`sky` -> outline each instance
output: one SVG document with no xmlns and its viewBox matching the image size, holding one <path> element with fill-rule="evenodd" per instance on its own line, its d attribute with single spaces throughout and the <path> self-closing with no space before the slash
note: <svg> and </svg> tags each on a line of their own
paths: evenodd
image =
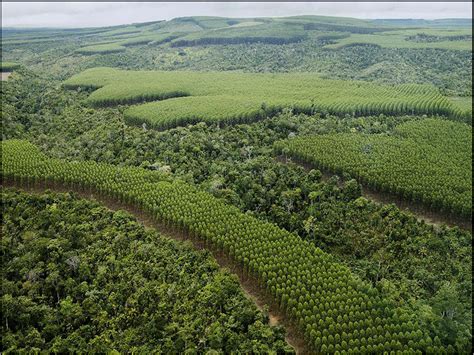
<svg viewBox="0 0 474 355">
<path fill-rule="evenodd" d="M 288 16 L 297 15 L 318 15 L 354 17 L 366 19 L 383 18 L 422 18 L 427 19 L 450 18 L 472 18 L 472 2 L 467 2 L 329 2 L 207 2 L 154 2 L 48 2 L 2 2 L 2 27 L 96 27 L 170 19 L 177 17 L 190 16 L 256 17 Z"/>
</svg>

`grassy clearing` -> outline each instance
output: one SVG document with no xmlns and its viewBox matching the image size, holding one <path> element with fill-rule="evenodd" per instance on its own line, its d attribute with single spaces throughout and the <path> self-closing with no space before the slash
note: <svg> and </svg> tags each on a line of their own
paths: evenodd
<svg viewBox="0 0 474 355">
<path fill-rule="evenodd" d="M 472 127 L 461 123 L 436 119 L 428 119 L 419 121 L 410 121 L 397 127 L 394 135 L 375 135 L 354 133 L 348 134 L 335 134 L 315 136 L 305 136 L 280 142 L 276 145 L 280 152 L 288 148 L 288 154 L 309 162 L 323 169 L 339 173 L 347 172 L 374 189 L 393 193 L 417 203 L 422 203 L 435 209 L 467 217 L 471 215 L 472 203 Z"/>
<path fill-rule="evenodd" d="M 69 88 L 84 87 L 98 89 L 89 96 L 87 103 L 95 107 L 123 104 L 133 104 L 186 96 L 190 97 L 148 103 L 130 108 L 124 112 L 129 122 L 136 124 L 145 123 L 154 128 L 165 128 L 201 121 L 208 121 L 234 123 L 262 118 L 262 110 L 267 114 L 275 113 L 285 107 L 293 107 L 295 111 L 311 113 L 316 111 L 344 115 L 423 113 L 456 114 L 455 107 L 433 87 L 424 85 L 405 85 L 393 86 L 354 81 L 346 81 L 322 79 L 318 75 L 306 73 L 290 74 L 256 74 L 229 72 L 219 72 L 201 73 L 197 72 L 133 71 L 126 71 L 109 68 L 93 68 L 85 71 L 65 81 L 64 85 Z"/>
<path fill-rule="evenodd" d="M 250 27 L 254 26 L 261 25 L 264 23 L 262 22 L 252 21 L 249 21 L 245 22 L 241 22 L 231 26 L 229 26 L 233 28 L 244 27 Z"/>
</svg>

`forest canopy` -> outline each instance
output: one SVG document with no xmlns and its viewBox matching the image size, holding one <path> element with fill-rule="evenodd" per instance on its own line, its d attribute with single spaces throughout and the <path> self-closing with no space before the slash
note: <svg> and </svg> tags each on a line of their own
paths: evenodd
<svg viewBox="0 0 474 355">
<path fill-rule="evenodd" d="M 279 353 L 306 350 L 312 353 L 472 353 L 472 227 L 469 183 L 472 145 L 472 123 L 472 21 L 464 19 L 420 20 L 378 20 L 317 16 L 299 16 L 276 18 L 229 18 L 200 16 L 105 27 L 74 29 L 28 29 L 2 28 L 2 62 L 19 64 L 12 75 L 2 75 L 2 178 L 7 184 L 42 191 L 35 195 L 5 189 L 3 255 L 8 266 L 2 279 L 2 341 L 2 351 L 113 352 L 192 352 Z M 279 309 L 278 318 L 289 331 L 268 325 L 267 308 L 259 312 L 237 284 L 245 276 L 253 280 L 270 306 L 268 312 Z M 192 251 L 189 245 L 167 239 L 179 234 L 233 261 L 239 271 L 240 279 L 220 270 L 210 253 Z M 151 222 L 160 232 L 144 229 L 132 216 L 77 198 L 76 192 L 88 197 L 98 194 L 114 205 L 121 203 Z M 77 191 L 66 194 L 44 193 L 45 186 L 62 191 Z M 295 151 L 289 146 L 294 142 L 306 142 Z M 208 305 L 220 301 L 220 310 Z M 310 156 L 296 159 L 303 150 Z"/>
<path fill-rule="evenodd" d="M 206 252 L 195 251 L 191 246 L 173 241 L 151 229 L 146 229 L 131 215 L 123 211 L 111 211 L 95 202 L 84 200 L 70 193 L 46 193 L 34 194 L 8 189 L 2 191 L 2 288 L 1 294 L 2 322 L 2 353 L 49 351 L 56 352 L 124 352 L 175 353 L 187 351 L 258 352 L 292 353 L 292 349 L 285 343 L 283 329 L 268 326 L 268 319 L 241 291 L 235 276 L 220 270 L 214 259 Z"/>
</svg>

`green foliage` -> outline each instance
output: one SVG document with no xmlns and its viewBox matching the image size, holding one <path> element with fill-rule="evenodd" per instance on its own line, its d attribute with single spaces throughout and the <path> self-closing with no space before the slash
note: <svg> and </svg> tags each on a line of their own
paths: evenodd
<svg viewBox="0 0 474 355">
<path fill-rule="evenodd" d="M 108 44 L 101 44 L 82 47 L 76 50 L 77 53 L 90 55 L 95 54 L 104 54 L 121 52 L 125 51 L 125 47 L 119 44 L 114 43 L 110 43 Z"/>
<path fill-rule="evenodd" d="M 429 119 L 405 123 L 397 127 L 394 136 L 381 135 L 343 134 L 316 136 L 305 136 L 292 139 L 277 144 L 278 149 L 288 148 L 292 155 L 314 164 L 318 167 L 338 173 L 347 172 L 358 179 L 369 187 L 399 195 L 404 198 L 455 214 L 469 217 L 472 213 L 472 169 L 471 162 L 472 140 L 472 128 L 464 124 L 442 120 Z"/>
<path fill-rule="evenodd" d="M 105 31 L 100 33 L 100 37 L 114 37 L 126 35 L 130 34 L 134 34 L 141 33 L 142 29 L 139 28 L 134 25 L 123 25 L 121 26 L 117 26 Z"/>
<path fill-rule="evenodd" d="M 295 135 L 320 134 L 355 131 L 365 133 L 390 133 L 401 123 L 422 118 L 413 116 L 393 117 L 348 117 L 292 115 L 288 112 L 258 123 L 224 127 L 202 124 L 160 132 L 124 126 L 122 116 L 117 109 L 92 110 L 81 106 L 80 102 L 87 94 L 74 91 L 64 91 L 51 80 L 45 80 L 23 72 L 14 81 L 2 86 L 3 133 L 5 137 L 24 137 L 35 143 L 49 156 L 71 160 L 93 160 L 117 165 L 136 166 L 171 173 L 234 205 L 244 212 L 249 211 L 260 219 L 273 222 L 309 241 L 348 265 L 352 271 L 384 292 L 390 293 L 420 327 L 430 331 L 432 338 L 439 336 L 445 346 L 461 344 L 459 352 L 470 353 L 470 336 L 463 335 L 471 323 L 471 273 L 472 237 L 470 233 L 456 228 L 435 228 L 417 220 L 415 216 L 402 212 L 394 206 L 380 206 L 362 198 L 351 201 L 357 191 L 353 185 L 346 194 L 345 183 L 332 179 L 321 181 L 321 173 L 317 170 L 307 173 L 299 165 L 274 162 L 271 147 L 274 141 Z M 442 319 L 434 310 L 433 297 L 445 281 L 455 285 L 462 306 L 461 321 L 454 321 L 456 336 L 445 337 L 440 326 Z M 302 191 L 292 199 L 287 199 L 296 188 Z M 42 101 L 36 100 L 40 94 Z"/>
<path fill-rule="evenodd" d="M 171 128 L 201 122 L 227 124 L 233 124 L 241 122 L 251 122 L 266 117 L 266 111 L 258 100 L 250 100 L 247 98 L 241 98 L 228 95 L 220 96 L 191 96 L 180 98 L 173 98 L 157 103 L 151 103 L 133 107 L 125 111 L 125 119 L 128 124 L 140 126 L 144 124 L 148 127 L 162 129 Z"/>
<path fill-rule="evenodd" d="M 141 125 L 143 123 L 155 128 L 166 128 L 201 121 L 211 121 L 227 123 L 246 122 L 262 118 L 263 114 L 271 115 L 279 111 L 284 107 L 293 107 L 295 111 L 311 113 L 316 111 L 342 115 L 369 115 L 375 113 L 384 113 L 393 115 L 407 113 L 432 113 L 454 115 L 455 111 L 448 100 L 440 95 L 434 87 L 415 85 L 385 86 L 353 81 L 340 81 L 323 79 L 313 74 L 266 74 L 218 73 L 121 71 L 109 68 L 94 68 L 86 71 L 67 80 L 64 85 L 69 88 L 100 88 L 90 95 L 87 102 L 95 106 L 102 106 L 158 100 L 179 96 L 191 96 L 186 98 L 150 103 L 130 108 L 124 114 L 130 123 Z"/>
<path fill-rule="evenodd" d="M 471 121 L 472 119 L 472 97 L 468 96 L 470 97 L 449 97 L 449 99 L 453 105 L 459 109 L 460 114 L 465 116 L 466 117 L 471 117 Z"/>
<path fill-rule="evenodd" d="M 175 40 L 170 45 L 177 47 L 201 45 L 216 45 L 261 42 L 271 44 L 282 44 L 300 41 L 306 37 L 303 26 L 298 24 L 254 22 L 252 25 L 240 26 L 233 25 L 233 26 L 205 31 L 195 32 Z"/>
<path fill-rule="evenodd" d="M 455 41 L 459 41 L 463 40 L 472 41 L 472 35 L 468 34 L 448 35 L 445 36 L 441 35 L 432 35 L 424 33 L 418 33 L 415 35 L 409 36 L 405 39 L 408 40 L 418 42 L 432 42 Z"/>
<path fill-rule="evenodd" d="M 415 116 L 391 117 L 308 116 L 285 113 L 261 122 L 220 128 L 211 122 L 159 132 L 125 125 L 121 107 L 96 110 L 81 105 L 89 90 L 61 90 L 60 82 L 88 68 L 105 66 L 136 70 L 188 70 L 209 71 L 236 70 L 248 72 L 316 72 L 327 78 L 370 81 L 392 85 L 414 83 L 435 85 L 459 111 L 469 111 L 472 91 L 472 51 L 428 48 L 383 48 L 376 46 L 357 46 L 328 50 L 324 46 L 351 34 L 346 32 L 306 30 L 306 40 L 278 45 L 261 43 L 183 47 L 177 48 L 164 44 L 132 44 L 123 52 L 100 55 L 79 55 L 74 51 L 81 46 L 126 41 L 134 42 L 152 35 L 214 31 L 219 28 L 252 26 L 256 36 L 260 25 L 270 19 L 193 18 L 117 27 L 75 30 L 38 29 L 32 30 L 2 29 L 2 56 L 4 60 L 22 63 L 13 80 L 2 83 L 2 137 L 25 137 L 50 156 L 75 161 L 93 160 L 124 166 L 142 166 L 166 178 L 170 173 L 262 220 L 270 221 L 318 246 L 382 292 L 383 296 L 395 299 L 404 317 L 432 335 L 421 342 L 428 353 L 439 353 L 432 345 L 441 343 L 452 353 L 471 353 L 472 287 L 472 235 L 460 229 L 427 225 L 392 205 L 379 205 L 357 196 L 359 187 L 345 174 L 344 181 L 320 176 L 319 170 L 308 174 L 299 165 L 274 162 L 271 148 L 274 141 L 297 135 L 359 132 L 370 134 L 393 134 L 396 125 L 420 118 Z M 417 28 L 405 29 L 414 19 L 387 24 L 404 29 L 378 34 L 408 38 L 421 32 L 438 37 L 470 34 L 471 30 L 445 27 L 464 25 L 461 20 L 417 21 Z M 381 27 L 384 23 L 345 18 L 299 16 L 271 20 L 301 26 L 315 22 L 358 27 Z M 32 347 L 40 347 L 41 340 L 33 329 L 26 334 Z M 455 317 L 445 318 L 445 309 L 455 309 Z M 251 328 L 258 334 L 267 334 L 257 325 Z M 324 341 L 322 336 L 315 341 L 316 349 Z M 258 108 L 268 107 L 269 102 L 258 102 Z M 349 346 L 350 340 L 340 341 L 340 347 Z M 329 351 L 336 350 L 334 345 L 323 345 Z M 473 114 L 461 118 L 468 122 Z"/>
<path fill-rule="evenodd" d="M 308 40 L 302 42 L 278 46 L 263 44 L 264 43 L 200 48 L 192 47 L 185 49 L 186 57 L 180 57 L 170 48 L 164 48 L 158 53 L 145 55 L 143 62 L 147 69 L 186 70 L 234 70 L 256 72 L 319 72 L 326 78 L 349 80 L 361 80 L 396 85 L 406 83 L 430 84 L 438 87 L 444 95 L 471 96 L 472 57 L 470 51 L 455 51 L 436 49 L 412 49 L 382 48 L 371 46 L 346 47 L 329 51 L 320 47 L 333 38 L 341 38 L 345 35 L 327 35 L 319 34 L 314 41 Z M 130 62 L 144 56 L 143 51 L 130 57 Z M 148 64 L 153 60 L 158 64 L 152 65 Z"/>
<path fill-rule="evenodd" d="M 440 326 L 441 330 L 440 333 L 446 338 L 441 341 L 446 341 L 446 339 L 457 339 L 455 344 L 454 344 L 458 351 L 462 351 L 463 347 L 461 344 L 468 342 L 471 336 L 471 332 L 468 326 L 466 326 L 463 317 L 469 317 L 465 312 L 464 308 L 459 299 L 459 295 L 455 286 L 446 281 L 441 287 L 436 294 L 434 298 L 435 306 L 434 308 L 435 314 L 440 320 Z M 460 332 L 460 323 L 463 327 Z"/>
<path fill-rule="evenodd" d="M 317 23 L 308 23 L 304 25 L 304 29 L 307 30 L 331 31 L 338 32 L 345 32 L 361 34 L 371 34 L 376 32 L 387 31 L 387 28 L 382 27 L 368 26 L 355 26 L 343 24 L 318 23 Z"/>
<path fill-rule="evenodd" d="M 251 23 L 256 23 L 260 24 L 263 23 L 268 22 L 268 19 L 250 18 L 227 18 L 223 17 L 201 16 L 195 16 L 191 17 L 186 17 L 178 18 L 171 21 L 184 22 L 189 22 L 194 23 L 202 29 L 219 29 L 231 27 L 242 26 L 242 24 L 246 25 L 250 22 Z"/>
<path fill-rule="evenodd" d="M 413 27 L 418 29 L 420 27 L 432 28 L 437 30 L 440 28 L 449 28 L 450 30 L 454 30 L 458 28 L 468 29 L 472 28 L 472 20 L 469 18 L 445 18 L 441 19 L 428 20 L 424 19 L 379 19 L 371 20 L 370 22 L 377 25 L 402 26 Z"/>
<path fill-rule="evenodd" d="M 351 339 L 358 339 L 360 326 L 371 331 L 367 337 L 374 346 L 386 347 L 386 350 L 399 350 L 405 347 L 418 351 L 424 348 L 422 331 L 418 332 L 415 324 L 397 316 L 397 310 L 389 298 L 382 298 L 377 291 L 351 274 L 348 268 L 338 263 L 329 255 L 293 234 L 243 213 L 208 194 L 178 180 L 168 181 L 162 173 L 150 172 L 137 168 L 118 168 L 110 165 L 91 162 L 70 162 L 48 158 L 40 153 L 36 147 L 25 141 L 12 140 L 2 142 L 2 177 L 23 184 L 53 182 L 80 188 L 93 188 L 102 193 L 143 208 L 158 219 L 206 240 L 227 253 L 245 268 L 247 272 L 256 276 L 290 317 L 294 319 L 311 344 L 316 344 L 316 339 L 321 340 L 321 347 L 338 345 L 345 333 Z M 329 329 L 332 340 L 314 331 L 319 328 Z M 348 349 L 358 350 L 358 345 L 351 345 Z M 408 332 L 396 332 L 397 326 Z M 319 306 L 314 304 L 314 299 L 321 301 Z"/>
<path fill-rule="evenodd" d="M 20 66 L 20 64 L 19 63 L 9 62 L 3 62 L 2 60 L 1 65 L 1 72 L 9 72 L 19 68 Z"/>
<path fill-rule="evenodd" d="M 156 23 L 147 23 L 124 30 L 128 26 L 77 30 L 36 30 L 15 32 L 7 31 L 2 39 L 4 60 L 27 62 L 30 67 L 56 76 L 57 72 L 74 74 L 91 67 L 108 66 L 132 69 L 165 70 L 241 70 L 253 72 L 318 72 L 330 78 L 367 80 L 393 84 L 408 83 L 428 83 L 439 87 L 443 93 L 452 96 L 471 96 L 472 57 L 470 51 L 427 48 L 381 48 L 377 46 L 364 46 L 346 47 L 336 50 L 327 50 L 325 46 L 350 35 L 350 32 L 303 31 L 307 39 L 277 46 L 265 43 L 199 46 L 174 48 L 165 43 L 176 36 L 184 36 L 192 32 L 211 33 L 222 27 L 228 31 L 251 25 L 254 29 L 253 36 L 258 36 L 257 28 L 265 29 L 270 24 L 281 26 L 289 23 L 290 29 L 310 23 L 329 23 L 354 26 L 369 27 L 369 21 L 345 18 L 313 17 L 297 17 L 269 19 L 182 18 Z M 406 37 L 415 35 L 421 30 L 426 34 L 444 36 L 470 34 L 470 29 L 413 29 L 409 28 L 380 34 L 384 36 Z M 119 45 L 129 41 L 133 44 L 125 51 L 100 55 L 78 55 L 75 51 L 85 46 L 112 43 Z M 163 41 L 157 40 L 146 45 L 144 41 L 160 35 L 171 37 Z"/>
<path fill-rule="evenodd" d="M 412 36 L 407 36 L 395 33 L 386 32 L 382 34 L 352 34 L 348 37 L 336 40 L 336 43 L 327 45 L 326 48 L 337 49 L 347 46 L 364 45 L 372 45 L 389 48 L 433 48 L 455 50 L 461 50 L 472 51 L 472 39 L 468 39 L 462 36 L 456 39 L 439 37 L 439 40 L 435 41 L 414 41 Z"/>
<path fill-rule="evenodd" d="M 130 37 L 126 37 L 126 39 L 120 39 L 114 42 L 100 42 L 93 45 L 85 46 L 80 48 L 76 50 L 76 53 L 87 55 L 100 54 L 104 55 L 112 53 L 118 53 L 126 51 L 126 47 L 133 46 L 151 44 L 158 45 L 169 41 L 179 36 L 180 35 L 175 34 L 161 33 L 159 34 L 147 33 L 146 32 L 139 35 L 134 36 Z"/>
<path fill-rule="evenodd" d="M 46 28 L 24 29 L 13 28 L 11 29 L 3 29 L 2 34 L 2 47 L 6 47 L 8 48 L 21 46 L 22 47 L 38 44 L 44 46 L 45 43 L 52 42 L 59 44 L 67 41 L 76 40 L 79 38 L 94 38 L 103 34 L 106 36 L 115 30 L 116 34 L 122 32 L 126 26 L 116 26 L 114 30 L 109 27 L 98 28 L 66 29 L 50 29 Z"/>
<path fill-rule="evenodd" d="M 225 353 L 242 353 L 259 352 L 289 353 L 293 350 L 285 343 L 282 329 L 269 326 L 266 318 L 240 290 L 236 277 L 219 270 L 217 263 L 207 252 L 195 252 L 190 245 L 175 242 L 141 226 L 133 217 L 123 211 L 113 212 L 93 202 L 79 199 L 70 193 L 62 194 L 47 193 L 35 195 L 9 190 L 2 190 L 2 287 L 1 296 L 2 320 L 2 352 L 8 353 L 44 351 L 51 352 L 110 352 L 173 353 L 218 351 Z"/>
<path fill-rule="evenodd" d="M 168 33 L 152 34 L 154 33 L 147 34 L 149 33 L 145 33 L 139 36 L 133 37 L 116 43 L 123 46 L 133 46 L 146 44 L 150 44 L 157 45 L 168 42 L 177 37 L 179 37 L 179 34 Z"/>
</svg>

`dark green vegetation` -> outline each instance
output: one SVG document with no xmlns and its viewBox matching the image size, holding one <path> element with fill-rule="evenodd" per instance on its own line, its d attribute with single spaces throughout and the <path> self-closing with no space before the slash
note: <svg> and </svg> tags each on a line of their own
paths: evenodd
<svg viewBox="0 0 474 355">
<path fill-rule="evenodd" d="M 171 176 L 179 177 L 261 219 L 268 220 L 298 234 L 347 265 L 364 280 L 370 281 L 385 297 L 393 299 L 421 329 L 428 329 L 432 337 L 438 336 L 445 345 L 451 344 L 461 351 L 470 347 L 471 253 L 471 234 L 457 229 L 442 229 L 438 231 L 391 206 L 380 207 L 360 197 L 360 186 L 354 181 L 347 181 L 344 186 L 338 187 L 336 178 L 322 183 L 318 170 L 308 174 L 297 166 L 274 163 L 272 146 L 275 141 L 295 134 L 348 132 L 354 130 L 369 133 L 390 132 L 401 122 L 414 119 L 408 116 L 395 118 L 380 117 L 352 118 L 294 116 L 288 112 L 273 119 L 250 125 L 240 125 L 222 129 L 204 124 L 161 132 L 124 126 L 122 117 L 116 109 L 91 110 L 80 105 L 82 94 L 47 86 L 47 81 L 25 74 L 3 88 L 4 128 L 5 138 L 17 137 L 28 138 L 51 156 L 76 160 L 94 160 L 120 165 L 137 166 Z M 47 87 L 49 92 L 44 101 L 32 106 L 37 93 Z M 442 303 L 447 291 L 455 295 L 450 303 Z M 444 315 L 455 309 L 453 317 Z"/>
<path fill-rule="evenodd" d="M 29 70 L 19 69 L 15 78 L 2 85 L 2 109 L 3 139 L 19 138 L 29 140 L 50 157 L 78 161 L 94 161 L 155 171 L 162 179 L 185 180 L 190 189 L 213 195 L 224 202 L 257 219 L 274 223 L 313 245 L 331 255 L 333 264 L 349 266 L 351 274 L 372 285 L 382 300 L 391 302 L 403 320 L 409 320 L 435 343 L 460 353 L 471 353 L 472 279 L 471 233 L 455 228 L 429 226 L 391 205 L 379 206 L 360 196 L 360 184 L 343 173 L 342 181 L 335 177 L 323 182 L 319 170 L 308 172 L 296 165 L 275 162 L 273 143 L 294 136 L 345 133 L 393 135 L 403 122 L 427 119 L 419 116 L 397 116 L 337 117 L 327 114 L 297 115 L 289 110 L 261 122 L 221 128 L 211 122 L 161 132 L 125 125 L 124 107 L 91 108 L 82 104 L 90 95 L 89 89 L 65 90 L 61 88 L 62 81 L 89 68 L 108 66 L 123 69 L 146 70 L 239 70 L 249 72 L 317 72 L 330 79 L 352 79 L 393 84 L 413 83 L 434 85 L 454 104 L 463 110 L 470 109 L 472 54 L 470 50 L 424 48 L 389 48 L 370 46 L 353 46 L 329 51 L 325 46 L 349 33 L 307 30 L 308 36 L 300 41 L 284 44 L 249 43 L 200 45 L 189 47 L 174 47 L 169 43 L 126 46 L 122 53 L 82 55 L 75 52 L 79 47 L 109 41 L 116 42 L 140 36 L 144 28 L 188 35 L 194 31 L 204 32 L 227 26 L 244 26 L 242 22 L 226 24 L 231 19 L 199 18 L 192 20 L 188 19 L 103 30 L 104 35 L 74 33 L 58 36 L 56 41 L 3 46 L 4 59 L 26 64 Z M 378 23 L 368 24 L 361 20 L 324 18 L 324 22 L 347 26 L 380 27 Z M 329 342 L 331 327 L 317 325 L 315 334 Z M 409 36 L 418 33 L 436 34 L 418 27 L 403 35 Z M 324 297 L 341 297 L 343 292 L 332 291 Z M 329 300 L 327 318 L 337 322 L 328 312 L 334 312 Z M 320 306 L 321 296 L 312 300 Z M 309 317 L 322 314 L 319 310 Z M 30 37 L 42 35 L 29 33 Z M 186 211 L 194 204 L 188 203 Z M 426 337 L 424 349 L 428 349 Z"/>
<path fill-rule="evenodd" d="M 20 64 L 12 62 L 1 62 L 1 72 L 9 72 L 19 68 L 20 66 Z"/>
<path fill-rule="evenodd" d="M 424 349 L 435 353 L 446 351 L 441 346 L 439 338 L 431 339 L 427 330 L 422 331 L 404 310 L 396 307 L 396 301 L 389 296 L 383 298 L 377 290 L 353 275 L 348 268 L 340 264 L 331 256 L 298 236 L 267 222 L 259 220 L 190 185 L 177 180 L 171 180 L 166 175 L 138 168 L 121 168 L 111 165 L 92 162 L 71 162 L 49 158 L 39 152 L 37 148 L 27 141 L 7 140 L 2 143 L 2 178 L 23 185 L 36 184 L 44 182 L 54 183 L 73 188 L 91 189 L 141 208 L 155 218 L 208 242 L 228 254 L 250 274 L 256 277 L 298 326 L 311 348 L 320 352 L 349 351 L 357 352 L 409 351 L 421 354 Z M 455 349 L 450 345 L 447 350 L 451 353 Z"/>
<path fill-rule="evenodd" d="M 472 35 L 468 34 L 446 35 L 447 36 L 439 35 L 432 35 L 424 33 L 416 33 L 418 34 L 407 37 L 407 40 L 409 40 L 417 42 L 437 42 L 448 41 L 467 40 L 471 40 L 472 42 Z"/>
<path fill-rule="evenodd" d="M 460 215 L 470 218 L 472 211 L 472 127 L 464 124 L 442 120 L 427 120 L 407 122 L 396 127 L 392 135 L 350 133 L 327 135 L 310 135 L 280 142 L 276 145 L 281 153 L 284 149 L 290 155 L 313 164 L 317 167 L 340 174 L 345 172 L 375 190 L 380 190 L 400 195 L 416 203 L 422 203 L 434 209 L 441 209 L 454 215 Z"/>
<path fill-rule="evenodd" d="M 5 189 L 2 193 L 2 282 L 1 297 L 2 319 L 2 352 L 36 351 L 101 353 L 110 351 L 133 352 L 181 353 L 189 349 L 200 352 L 215 350 L 226 353 L 235 352 L 292 352 L 284 341 L 282 329 L 268 326 L 268 319 L 242 294 L 236 277 L 219 270 L 216 262 L 208 253 L 195 251 L 189 246 L 162 237 L 152 230 L 146 230 L 130 215 L 122 211 L 113 212 L 94 202 L 78 199 L 74 195 L 46 193 L 35 195 Z"/>
</svg>

